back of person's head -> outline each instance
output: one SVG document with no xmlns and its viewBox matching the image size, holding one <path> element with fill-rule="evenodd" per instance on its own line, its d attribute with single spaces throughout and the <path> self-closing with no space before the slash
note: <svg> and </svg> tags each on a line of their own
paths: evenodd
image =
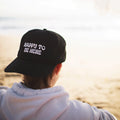
<svg viewBox="0 0 120 120">
<path fill-rule="evenodd" d="M 39 88 L 36 86 L 40 86 L 37 84 L 41 83 L 41 84 L 43 83 L 47 86 L 45 87 L 49 87 L 48 80 L 52 78 L 55 67 L 65 61 L 66 57 L 66 49 L 65 51 L 66 44 L 64 38 L 57 33 L 45 29 L 43 30 L 37 29 L 33 29 L 24 34 L 21 40 L 20 47 L 18 53 L 17 58 L 5 68 L 5 72 L 13 72 L 20 73 L 24 75 L 23 80 L 25 84 L 26 85 L 31 88 L 35 89 Z"/>
</svg>

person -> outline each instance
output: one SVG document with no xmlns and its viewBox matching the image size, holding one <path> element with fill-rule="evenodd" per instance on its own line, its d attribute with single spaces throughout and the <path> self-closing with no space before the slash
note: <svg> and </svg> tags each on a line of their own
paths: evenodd
<svg viewBox="0 0 120 120">
<path fill-rule="evenodd" d="M 19 73 L 23 75 L 23 79 L 22 82 L 18 83 L 14 83 L 12 87 L 10 88 L 4 87 L 0 87 L 0 120 L 116 120 L 116 119 L 112 114 L 105 110 L 94 107 L 80 101 L 74 100 L 69 100 L 69 95 L 64 89 L 62 86 L 55 86 L 55 84 L 59 77 L 59 73 L 61 69 L 62 65 L 66 58 L 66 43 L 63 37 L 57 33 L 49 30 L 43 29 L 44 30 L 38 29 L 33 29 L 24 34 L 21 40 L 20 47 L 16 59 L 5 68 L 5 72 L 14 72 Z"/>
</svg>

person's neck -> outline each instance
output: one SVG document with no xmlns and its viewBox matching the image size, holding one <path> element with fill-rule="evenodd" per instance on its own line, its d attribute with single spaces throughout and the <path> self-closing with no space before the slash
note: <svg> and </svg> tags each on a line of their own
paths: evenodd
<svg viewBox="0 0 120 120">
<path fill-rule="evenodd" d="M 54 77 L 53 75 L 51 79 L 50 76 L 46 81 L 43 79 L 39 79 L 34 81 L 34 80 L 33 78 L 31 83 L 30 79 L 31 81 L 30 77 L 28 81 L 27 78 L 25 79 L 23 79 L 23 84 L 27 87 L 33 89 L 41 89 L 50 88 L 54 86 L 58 78 L 58 76 L 54 75 Z"/>
<path fill-rule="evenodd" d="M 47 86 L 42 83 L 40 84 L 37 83 L 33 85 L 34 84 L 27 84 L 23 82 L 21 83 L 24 84 L 26 87 L 37 90 L 38 89 L 44 89 L 52 87 L 51 86 Z"/>
</svg>

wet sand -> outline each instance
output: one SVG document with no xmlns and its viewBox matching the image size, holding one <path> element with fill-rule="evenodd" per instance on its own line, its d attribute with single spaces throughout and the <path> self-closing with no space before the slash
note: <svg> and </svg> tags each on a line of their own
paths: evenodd
<svg viewBox="0 0 120 120">
<path fill-rule="evenodd" d="M 73 68 L 74 64 L 73 66 L 68 62 L 63 64 L 63 68 L 60 75 L 60 79 L 58 80 L 57 85 L 63 85 L 65 88 L 70 94 L 70 98 L 73 99 L 82 100 L 80 101 L 86 102 L 96 107 L 105 109 L 109 111 L 116 116 L 118 120 L 120 120 L 120 81 L 119 77 L 116 78 L 110 77 L 106 79 L 103 77 L 96 76 L 96 77 L 85 73 L 79 70 L 79 68 Z M 20 74 L 6 73 L 4 71 L 5 66 L 7 66 L 17 55 L 17 51 L 19 47 L 20 37 L 18 36 L 0 36 L 0 52 L 1 50 L 0 57 L 0 86 L 6 86 L 11 87 L 14 82 L 18 82 L 21 81 L 21 76 Z"/>
</svg>

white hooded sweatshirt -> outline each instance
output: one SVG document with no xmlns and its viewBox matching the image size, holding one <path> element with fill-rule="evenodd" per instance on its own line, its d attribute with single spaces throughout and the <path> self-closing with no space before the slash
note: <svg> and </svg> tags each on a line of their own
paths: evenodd
<svg viewBox="0 0 120 120">
<path fill-rule="evenodd" d="M 95 108 L 97 107 L 92 107 L 88 104 L 75 100 L 69 100 L 69 96 L 67 92 L 65 91 L 63 87 L 59 86 L 54 87 L 45 89 L 35 90 L 28 88 L 21 83 L 16 83 L 11 87 L 13 88 L 1 87 L 0 88 L 0 120 L 116 120 L 116 118 L 108 112 L 104 110 L 100 109 Z"/>
</svg>

